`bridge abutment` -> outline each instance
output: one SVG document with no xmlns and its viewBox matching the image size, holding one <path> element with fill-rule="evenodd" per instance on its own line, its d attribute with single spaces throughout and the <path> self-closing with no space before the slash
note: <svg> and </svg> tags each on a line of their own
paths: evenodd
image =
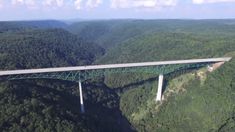
<svg viewBox="0 0 235 132">
<path fill-rule="evenodd" d="M 82 84 L 80 80 L 79 81 L 79 87 L 80 101 L 81 109 L 81 113 L 85 113 L 85 110 L 83 100 L 82 86 Z"/>
<path fill-rule="evenodd" d="M 162 97 L 162 93 L 163 81 L 164 77 L 163 74 L 160 74 L 159 76 L 158 85 L 158 89 L 157 94 L 156 101 L 161 101 Z"/>
</svg>

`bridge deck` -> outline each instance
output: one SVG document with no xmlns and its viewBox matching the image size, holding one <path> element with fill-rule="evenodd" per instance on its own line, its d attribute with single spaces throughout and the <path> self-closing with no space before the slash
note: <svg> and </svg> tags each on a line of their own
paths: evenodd
<svg viewBox="0 0 235 132">
<path fill-rule="evenodd" d="M 222 62 L 229 61 L 233 58 L 229 57 L 226 57 L 222 58 L 214 58 L 200 59 L 182 60 L 167 61 L 151 62 L 133 63 L 114 64 L 102 65 L 93 65 L 85 66 L 67 67 L 49 68 L 34 69 L 18 70 L 14 70 L 0 71 L 0 76 L 9 75 L 28 74 L 45 73 L 54 72 L 73 71 L 93 70 L 99 69 L 103 69 L 122 68 L 135 67 L 154 66 L 164 65 L 183 64 L 191 64 L 195 63 L 218 62 Z"/>
</svg>

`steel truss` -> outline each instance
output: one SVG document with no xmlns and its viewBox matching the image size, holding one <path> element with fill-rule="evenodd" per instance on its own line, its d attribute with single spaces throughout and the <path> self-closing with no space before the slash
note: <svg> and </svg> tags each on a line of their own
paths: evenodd
<svg viewBox="0 0 235 132">
<path fill-rule="evenodd" d="M 60 80 L 73 81 L 78 82 L 79 80 L 82 82 L 86 81 L 93 78 L 99 77 L 103 77 L 106 75 L 113 74 L 130 73 L 134 73 L 153 74 L 157 74 L 155 75 L 163 74 L 167 74 L 178 71 L 190 69 L 194 69 L 204 67 L 211 64 L 212 63 L 196 63 L 192 64 L 177 64 L 153 66 L 139 67 L 120 68 L 106 69 L 89 70 L 79 71 L 60 72 L 44 73 L 31 74 L 15 75 L 10 75 L 5 78 L 8 80 L 16 80 L 35 79 L 53 79 Z"/>
</svg>

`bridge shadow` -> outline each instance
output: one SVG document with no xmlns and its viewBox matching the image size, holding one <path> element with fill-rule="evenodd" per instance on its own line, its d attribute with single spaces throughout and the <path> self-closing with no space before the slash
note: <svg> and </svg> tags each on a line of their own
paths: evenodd
<svg viewBox="0 0 235 132">
<path fill-rule="evenodd" d="M 169 83 L 169 81 L 180 76 L 184 74 L 195 72 L 197 70 L 201 68 L 190 68 L 188 69 L 177 71 L 164 75 L 165 76 L 162 92 L 164 93 L 167 89 L 167 87 Z"/>
<path fill-rule="evenodd" d="M 140 81 L 128 84 L 121 87 L 113 88 L 114 91 L 118 93 L 122 93 L 131 89 L 134 89 L 138 87 L 132 87 L 135 86 L 142 85 L 147 82 L 152 82 L 157 81 L 158 77 L 154 77 Z"/>
<path fill-rule="evenodd" d="M 188 69 L 177 71 L 167 74 L 164 75 L 164 80 L 162 89 L 162 93 L 164 93 L 167 89 L 167 87 L 169 83 L 169 81 L 184 74 L 192 72 L 198 70 L 198 68 L 190 68 L 192 69 Z M 121 87 L 113 88 L 114 91 L 118 93 L 122 93 L 129 90 L 134 89 L 139 87 L 132 87 L 135 86 L 142 85 L 147 82 L 154 82 L 154 81 L 158 82 L 158 74 L 156 77 L 152 77 L 148 79 L 143 80 L 136 82 L 125 85 Z M 156 84 L 156 90 L 158 87 L 157 82 Z"/>
</svg>

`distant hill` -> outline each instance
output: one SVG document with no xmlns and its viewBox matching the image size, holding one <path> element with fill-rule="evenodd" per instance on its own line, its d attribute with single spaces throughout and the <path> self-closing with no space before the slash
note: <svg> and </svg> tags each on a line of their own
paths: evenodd
<svg viewBox="0 0 235 132">
<path fill-rule="evenodd" d="M 48 29 L 55 28 L 63 28 L 67 27 L 67 24 L 64 23 L 60 21 L 52 20 L 40 20 L 36 21 L 0 21 L 0 32 L 3 32 L 13 30 L 13 31 L 25 29 L 32 28 Z"/>
<path fill-rule="evenodd" d="M 93 41 L 98 44 L 102 46 L 106 49 L 108 49 L 120 44 L 131 38 L 136 37 L 136 38 L 143 35 L 150 35 L 154 33 L 164 32 L 177 33 L 189 33 L 205 35 L 218 34 L 228 34 L 234 31 L 235 27 L 231 25 L 235 20 L 178 20 L 140 20 L 133 20 L 108 20 L 86 21 L 78 22 L 68 26 L 68 30 L 73 33 L 86 40 Z M 209 31 L 212 34 L 208 34 Z"/>
</svg>

